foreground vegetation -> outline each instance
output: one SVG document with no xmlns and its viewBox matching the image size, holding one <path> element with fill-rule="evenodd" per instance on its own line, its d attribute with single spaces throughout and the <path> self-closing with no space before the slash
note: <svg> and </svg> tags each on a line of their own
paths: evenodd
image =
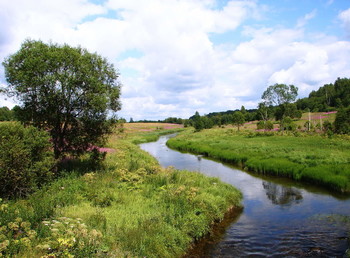
<svg viewBox="0 0 350 258">
<path fill-rule="evenodd" d="M 92 170 L 89 162 L 82 157 L 80 160 L 69 160 L 63 165 L 67 169 L 61 172 L 62 176 L 25 199 L 9 201 L 0 201 L 0 256 L 37 257 L 67 257 L 71 255 L 78 257 L 112 256 L 117 257 L 174 257 L 183 255 L 193 242 L 208 233 L 212 224 L 216 221 L 220 221 L 229 209 L 240 206 L 241 194 L 231 186 L 223 183 L 214 178 L 209 178 L 197 173 L 160 168 L 155 159 L 143 151 L 132 142 L 149 140 L 156 135 L 162 134 L 165 130 L 155 128 L 149 131 L 140 131 L 124 128 L 119 135 L 115 134 L 109 141 L 107 158 L 99 169 Z"/>
<path fill-rule="evenodd" d="M 226 129 L 219 128 L 206 130 L 194 133 L 189 130 L 177 137 L 169 140 L 167 144 L 171 147 L 179 150 L 199 153 L 210 157 L 235 164 L 247 170 L 258 173 L 287 177 L 297 180 L 310 182 L 314 184 L 322 185 L 334 190 L 342 192 L 350 192 L 350 140 L 349 136 L 334 136 L 330 138 L 316 134 L 310 135 L 306 133 L 296 132 L 266 132 L 244 131 L 238 132 L 230 128 Z"/>
</svg>

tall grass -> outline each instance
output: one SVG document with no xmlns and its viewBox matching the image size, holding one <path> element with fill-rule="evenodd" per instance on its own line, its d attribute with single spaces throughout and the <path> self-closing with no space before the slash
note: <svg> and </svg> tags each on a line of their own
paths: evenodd
<svg viewBox="0 0 350 258">
<path fill-rule="evenodd" d="M 235 132 L 230 129 L 212 129 L 194 133 L 188 130 L 175 138 L 170 139 L 167 144 L 172 148 L 180 150 L 193 152 L 238 165 L 250 171 L 263 174 L 269 174 L 291 178 L 295 180 L 306 181 L 316 184 L 321 185 L 340 192 L 350 192 L 350 142 L 348 137 L 344 136 L 329 138 L 318 135 L 314 135 L 300 134 L 296 137 L 294 134 L 268 133 Z"/>
<path fill-rule="evenodd" d="M 25 199 L 3 203 L 0 202 L 0 224 L 6 227 L 0 234 L 0 253 L 6 256 L 38 257 L 43 256 L 62 256 L 91 257 L 100 256 L 123 257 L 179 257 L 184 255 L 193 242 L 208 233 L 213 222 L 221 220 L 228 209 L 240 206 L 242 196 L 239 191 L 215 178 L 209 178 L 197 173 L 175 170 L 171 168 L 162 169 L 154 158 L 132 143 L 134 136 L 114 136 L 108 146 L 116 151 L 107 155 L 103 169 L 91 170 L 81 176 L 81 171 L 71 172 Z M 28 229 L 21 228 L 20 220 L 30 225 Z"/>
</svg>

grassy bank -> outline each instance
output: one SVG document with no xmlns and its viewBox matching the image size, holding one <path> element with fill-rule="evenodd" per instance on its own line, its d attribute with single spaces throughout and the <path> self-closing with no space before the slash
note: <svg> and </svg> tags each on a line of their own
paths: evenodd
<svg viewBox="0 0 350 258">
<path fill-rule="evenodd" d="M 340 192 L 350 192 L 350 138 L 346 136 L 329 138 L 318 135 L 308 135 L 298 133 L 298 136 L 271 132 L 267 133 L 251 132 L 237 132 L 232 129 L 224 129 L 211 129 L 196 133 L 188 130 L 179 136 L 175 138 L 170 139 L 167 144 L 171 147 L 180 150 L 194 152 L 227 162 L 235 164 L 250 171 L 265 174 L 269 174 L 291 178 L 295 180 L 306 181 L 321 185 Z"/>
<path fill-rule="evenodd" d="M 66 257 L 73 254 L 77 257 L 94 257 L 98 256 L 121 257 L 177 257 L 183 255 L 195 240 L 208 233 L 213 222 L 221 220 L 228 209 L 240 206 L 241 194 L 231 186 L 223 183 L 214 178 L 209 178 L 197 173 L 160 168 L 155 159 L 131 142 L 148 140 L 150 135 L 164 134 L 163 130 L 125 132 L 113 136 L 108 144 L 109 150 L 103 168 L 92 170 L 82 161 L 74 163 L 74 169 L 48 186 L 32 195 L 27 199 L 8 202 L 0 202 L 0 253 L 7 256 L 39 257 L 43 255 Z"/>
</svg>

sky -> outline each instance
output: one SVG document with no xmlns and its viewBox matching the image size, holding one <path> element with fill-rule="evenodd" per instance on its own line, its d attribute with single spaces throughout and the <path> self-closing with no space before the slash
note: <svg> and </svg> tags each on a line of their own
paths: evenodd
<svg viewBox="0 0 350 258">
<path fill-rule="evenodd" d="M 122 86 L 122 110 L 117 113 L 119 117 L 136 120 L 160 120 L 170 117 L 188 118 L 197 111 L 202 115 L 212 112 L 240 109 L 243 104 L 246 109 L 256 108 L 261 99 L 262 94 L 267 87 L 276 83 L 293 84 L 299 88 L 299 98 L 306 97 L 312 90 L 316 90 L 325 84 L 332 83 L 338 78 L 350 77 L 350 0 L 90 0 L 0 0 L 0 61 L 18 51 L 24 40 L 29 39 L 83 47 L 104 57 L 118 69 Z M 12 107 L 20 102 L 1 96 L 0 106 Z M 3 65 L 0 69 L 0 87 L 6 87 Z"/>
</svg>

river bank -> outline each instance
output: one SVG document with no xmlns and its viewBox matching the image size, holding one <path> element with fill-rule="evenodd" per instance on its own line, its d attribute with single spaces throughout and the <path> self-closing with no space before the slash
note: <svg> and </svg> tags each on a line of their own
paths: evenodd
<svg viewBox="0 0 350 258">
<path fill-rule="evenodd" d="M 0 234 L 0 253 L 7 256 L 39 257 L 45 255 L 88 257 L 94 256 L 137 257 L 178 257 L 186 253 L 194 241 L 200 239 L 210 231 L 212 223 L 222 220 L 227 210 L 233 207 L 241 207 L 242 194 L 232 186 L 222 182 L 216 178 L 210 178 L 200 174 L 167 168 L 161 168 L 156 160 L 132 142 L 149 141 L 153 136 L 164 134 L 166 129 L 162 128 L 157 130 L 115 134 L 107 146 L 109 150 L 103 168 L 92 170 L 83 159 L 72 163 L 70 171 L 62 172 L 62 177 L 25 199 L 0 203 L 0 222 L 2 226 Z"/>
<path fill-rule="evenodd" d="M 292 180 L 287 178 L 249 173 L 241 170 L 224 162 L 220 162 L 198 155 L 176 151 L 167 147 L 166 143 L 173 135 L 162 136 L 157 142 L 146 143 L 139 146 L 153 155 L 163 167 L 172 165 L 179 169 L 186 169 L 192 171 L 197 171 L 211 177 L 219 177 L 222 181 L 237 187 L 242 192 L 244 209 L 236 216 L 230 218 L 226 227 L 217 235 L 213 234 L 199 243 L 188 255 L 196 257 L 302 257 L 343 257 L 349 247 L 348 239 L 350 226 L 349 220 L 350 214 L 350 196 L 331 191 L 324 188 Z"/>
<path fill-rule="evenodd" d="M 179 150 L 193 152 L 236 165 L 251 172 L 287 177 L 297 181 L 309 182 L 317 185 L 321 185 L 330 189 L 345 193 L 350 193 L 350 140 L 346 136 L 329 138 L 318 135 L 308 135 L 304 134 L 294 135 L 283 135 L 271 132 L 266 133 L 252 132 L 237 132 L 232 129 L 228 129 L 216 128 L 194 133 L 190 129 L 175 138 L 170 139 L 167 143 L 169 147 Z"/>
</svg>

